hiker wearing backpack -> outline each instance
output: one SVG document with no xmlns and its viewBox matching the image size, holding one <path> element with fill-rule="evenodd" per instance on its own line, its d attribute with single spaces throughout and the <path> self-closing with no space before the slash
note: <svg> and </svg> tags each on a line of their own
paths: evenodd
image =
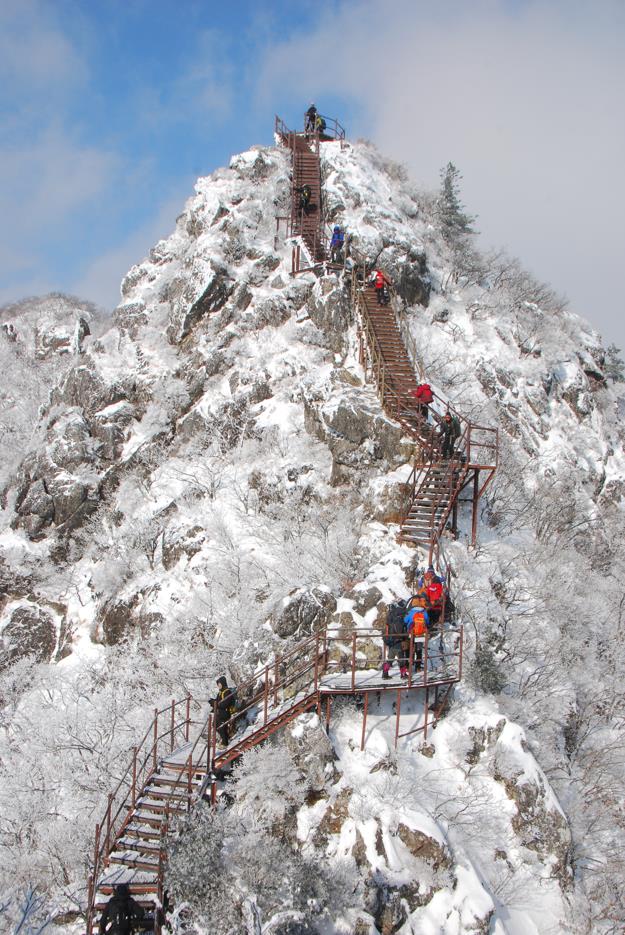
<svg viewBox="0 0 625 935">
<path fill-rule="evenodd" d="M 409 634 L 413 637 L 414 643 L 415 665 L 416 672 L 422 668 L 423 654 L 423 649 L 430 622 L 429 614 L 424 602 L 422 603 L 417 603 L 409 609 L 404 618 L 404 623 Z"/>
<path fill-rule="evenodd" d="M 317 112 L 316 105 L 312 102 L 305 114 L 305 125 L 304 127 L 306 135 L 314 132 L 317 116 Z"/>
<path fill-rule="evenodd" d="M 305 214 L 308 214 L 311 207 L 312 190 L 310 185 L 304 183 L 304 185 L 296 188 L 295 190 L 300 196 L 299 207 L 303 210 Z"/>
<path fill-rule="evenodd" d="M 393 661 L 397 659 L 400 670 L 400 677 L 403 679 L 408 677 L 408 664 L 407 660 L 408 650 L 408 641 L 404 625 L 404 618 L 406 611 L 406 601 L 398 600 L 389 606 L 386 633 L 384 637 L 384 642 L 388 649 L 386 661 L 383 662 L 382 679 L 387 680 L 391 678 L 390 671 Z"/>
<path fill-rule="evenodd" d="M 317 114 L 315 120 L 315 132 L 321 136 L 325 133 L 326 127 L 326 121 L 321 115 Z"/>
<path fill-rule="evenodd" d="M 145 910 L 132 898 L 128 883 L 122 883 L 114 886 L 114 893 L 106 905 L 100 918 L 99 929 L 100 935 L 130 935 L 140 927 L 145 920 Z"/>
<path fill-rule="evenodd" d="M 375 288 L 377 303 L 380 306 L 388 304 L 386 286 L 390 284 L 384 273 L 378 268 L 373 275 L 371 281 Z"/>
<path fill-rule="evenodd" d="M 454 449 L 456 440 L 460 435 L 461 431 L 460 422 L 456 416 L 452 416 L 448 410 L 445 415 L 441 426 L 442 454 L 443 459 L 452 459 L 454 454 Z"/>
<path fill-rule="evenodd" d="M 411 391 L 411 395 L 414 396 L 419 404 L 419 409 L 424 421 L 428 421 L 429 406 L 433 401 L 433 393 L 430 385 L 426 382 L 417 386 L 416 390 Z"/>
<path fill-rule="evenodd" d="M 210 703 L 213 708 L 215 717 L 216 729 L 223 747 L 227 746 L 231 735 L 234 733 L 234 723 L 233 719 L 236 712 L 236 690 L 228 686 L 225 676 L 217 678 L 218 692 L 215 698 L 210 699 Z"/>
</svg>

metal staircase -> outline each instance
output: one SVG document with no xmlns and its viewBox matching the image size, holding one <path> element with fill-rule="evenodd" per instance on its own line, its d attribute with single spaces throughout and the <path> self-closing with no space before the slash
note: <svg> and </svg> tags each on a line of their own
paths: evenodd
<svg viewBox="0 0 625 935">
<path fill-rule="evenodd" d="M 306 711 L 316 709 L 329 725 L 333 697 L 358 694 L 365 699 L 361 747 L 365 744 L 367 712 L 370 694 L 395 693 L 396 741 L 401 735 L 399 729 L 402 695 L 411 690 L 422 690 L 424 701 L 423 723 L 416 728 L 427 736 L 428 724 L 435 722 L 462 670 L 462 627 L 446 626 L 425 641 L 423 671 L 416 673 L 412 664 L 408 678 L 402 681 L 398 673 L 388 680 L 382 680 L 382 665 L 387 655 L 381 628 L 362 628 L 346 633 L 339 627 L 326 629 L 301 642 L 294 649 L 265 666 L 262 672 L 237 688 L 240 705 L 228 723 L 233 732 L 229 745 L 221 749 L 218 743 L 217 724 L 207 700 L 194 702 L 190 697 L 172 703 L 170 707 L 157 711 L 140 745 L 134 749 L 131 765 L 110 797 L 103 818 L 96 827 L 93 868 L 89 883 L 87 934 L 93 935 L 101 913 L 116 884 L 128 882 L 132 895 L 148 912 L 153 932 L 160 933 L 163 922 L 165 849 L 167 831 L 176 818 L 186 813 L 202 798 L 216 801 L 219 771 Z M 432 712 L 430 704 L 431 692 L 436 696 Z M 409 656 L 414 659 L 414 646 L 411 641 Z"/>
<path fill-rule="evenodd" d="M 133 751 L 132 762 L 108 800 L 104 815 L 96 829 L 87 914 L 87 935 L 94 935 L 101 912 L 117 883 L 128 883 L 134 899 L 147 910 L 154 935 L 160 935 L 165 919 L 164 875 L 167 832 L 172 823 L 204 798 L 216 801 L 220 772 L 244 753 L 313 708 L 330 723 L 332 699 L 341 695 L 361 696 L 363 706 L 362 749 L 365 744 L 369 698 L 395 692 L 395 740 L 420 730 L 427 738 L 428 724 L 436 721 L 462 674 L 463 627 L 446 625 L 443 613 L 439 631 L 425 636 L 422 672 L 414 671 L 415 645 L 410 636 L 408 675 L 382 680 L 382 667 L 387 651 L 381 629 L 328 628 L 307 638 L 285 655 L 271 661 L 246 684 L 236 686 L 240 703 L 229 723 L 233 734 L 224 749 L 217 744 L 217 724 L 207 699 L 195 700 L 187 697 L 157 711 L 143 739 Z M 466 421 L 444 400 L 437 396 L 426 420 L 413 394 L 418 385 L 416 361 L 412 359 L 402 337 L 395 295 L 388 306 L 378 306 L 375 291 L 367 284 L 368 270 L 352 269 L 352 300 L 359 324 L 361 362 L 375 381 L 383 408 L 415 441 L 416 455 L 409 483 L 409 505 L 401 524 L 400 538 L 428 550 L 431 562 L 450 516 L 455 530 L 459 496 L 473 481 L 473 534 L 475 538 L 479 498 L 490 481 L 497 465 L 498 431 Z M 292 132 L 276 117 L 276 136 L 292 153 L 291 215 L 286 220 L 287 236 L 298 238 L 307 253 L 311 270 L 327 261 L 320 161 L 320 142 L 343 140 L 345 133 L 336 120 L 327 119 L 325 135 Z M 438 427 L 447 409 L 457 414 L 463 428 L 452 459 L 442 460 Z M 400 734 L 402 695 L 420 689 L 423 697 L 423 720 L 417 727 Z M 300 209 L 297 188 L 309 184 L 313 195 L 308 213 Z M 293 254 L 293 272 L 303 272 L 299 243 Z"/>
<path fill-rule="evenodd" d="M 376 384 L 381 403 L 386 413 L 400 424 L 416 443 L 414 465 L 408 482 L 410 490 L 408 505 L 400 520 L 400 540 L 425 548 L 431 563 L 448 522 L 456 535 L 458 505 L 462 492 L 471 485 L 472 517 L 472 542 L 476 540 L 479 499 L 495 474 L 498 456 L 498 430 L 477 424 L 467 419 L 446 400 L 435 393 L 426 420 L 414 395 L 418 385 L 417 364 L 408 353 L 399 320 L 399 300 L 391 287 L 389 304 L 379 306 L 375 289 L 368 282 L 370 269 L 352 269 L 352 302 L 357 311 L 360 345 L 360 362 Z M 461 428 L 451 459 L 443 459 L 441 451 L 441 424 L 447 411 L 457 418 Z"/>
<path fill-rule="evenodd" d="M 287 223 L 286 237 L 300 238 L 308 256 L 309 261 L 308 266 L 302 266 L 301 251 L 299 243 L 294 249 L 293 260 L 293 271 L 302 272 L 306 269 L 313 269 L 328 259 L 328 237 L 326 229 L 320 158 L 320 142 L 344 141 L 345 131 L 335 118 L 326 118 L 326 129 L 324 133 L 290 131 L 277 115 L 275 121 L 275 132 L 278 139 L 291 150 L 291 212 L 289 217 L 285 219 Z M 312 192 L 309 207 L 305 210 L 301 207 L 299 189 L 305 185 L 309 185 Z"/>
</svg>

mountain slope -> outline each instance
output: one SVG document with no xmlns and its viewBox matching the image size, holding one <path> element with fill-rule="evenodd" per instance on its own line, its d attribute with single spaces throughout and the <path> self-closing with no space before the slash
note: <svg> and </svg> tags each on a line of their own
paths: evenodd
<svg viewBox="0 0 625 935">
<path fill-rule="evenodd" d="M 383 620 L 390 600 L 406 594 L 415 554 L 394 540 L 413 445 L 384 413 L 360 366 L 348 281 L 340 274 L 289 278 L 290 246 L 277 237 L 275 215 L 285 215 L 289 192 L 288 161 L 282 149 L 256 147 L 198 185 L 171 235 L 125 277 L 114 323 L 58 382 L 41 425 L 42 440 L 24 457 L 2 513 L 2 689 L 4 730 L 1 752 L 4 866 L 13 868 L 1 886 L 35 881 L 65 908 L 81 900 L 94 818 L 154 709 L 187 691 L 204 700 L 223 669 L 238 681 L 323 622 Z M 466 535 L 447 545 L 468 640 L 469 670 L 449 713 L 429 742 L 406 740 L 393 755 L 393 712 L 381 705 L 364 755 L 353 750 L 361 716 L 348 708 L 332 729 L 333 765 L 317 790 L 319 803 L 290 804 L 299 824 L 291 848 L 326 869 L 348 862 L 350 885 L 318 907 L 328 931 L 494 931 L 607 931 L 619 917 L 621 761 L 619 610 L 622 602 L 624 433 L 616 396 L 605 380 L 600 340 L 519 269 L 492 261 L 470 271 L 459 266 L 439 230 L 429 202 L 368 145 L 321 146 L 328 216 L 348 227 L 357 253 L 377 259 L 398 286 L 423 373 L 462 411 L 501 428 L 502 462 L 484 505 L 478 550 L 469 550 Z M 312 766 L 298 762 L 310 792 Z M 262 911 L 279 912 L 280 893 Z M 397 912 L 383 918 L 385 899 Z M 313 926 L 315 912 L 298 909 Z"/>
</svg>

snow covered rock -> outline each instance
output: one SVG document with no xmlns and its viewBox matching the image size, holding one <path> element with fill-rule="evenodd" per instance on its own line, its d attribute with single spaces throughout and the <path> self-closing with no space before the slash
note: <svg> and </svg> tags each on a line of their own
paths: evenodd
<svg viewBox="0 0 625 935">
<path fill-rule="evenodd" d="M 269 619 L 269 623 L 273 631 L 282 639 L 296 636 L 300 638 L 307 636 L 316 631 L 322 630 L 327 624 L 336 608 L 336 600 L 329 591 L 319 588 L 309 590 L 299 590 L 283 599 L 281 607 L 274 612 Z"/>
<path fill-rule="evenodd" d="M 333 776 L 334 752 L 330 741 L 316 713 L 309 713 L 300 716 L 292 727 L 285 734 L 286 744 L 295 764 L 304 774 L 307 788 L 314 792 L 319 792 L 324 789 Z"/>
<path fill-rule="evenodd" d="M 18 604 L 6 612 L 7 621 L 2 626 L 0 633 L 2 648 L 0 655 L 0 671 L 17 660 L 31 655 L 41 662 L 46 662 L 52 659 L 57 643 L 57 622 L 54 615 L 37 604 L 29 602 Z"/>
</svg>

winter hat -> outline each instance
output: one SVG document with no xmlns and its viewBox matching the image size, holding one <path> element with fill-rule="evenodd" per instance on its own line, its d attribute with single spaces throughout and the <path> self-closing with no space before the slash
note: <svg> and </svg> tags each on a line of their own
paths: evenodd
<svg viewBox="0 0 625 935">
<path fill-rule="evenodd" d="M 227 687 L 227 681 L 225 676 L 222 676 L 217 679 L 217 685 L 223 688 Z"/>
</svg>

